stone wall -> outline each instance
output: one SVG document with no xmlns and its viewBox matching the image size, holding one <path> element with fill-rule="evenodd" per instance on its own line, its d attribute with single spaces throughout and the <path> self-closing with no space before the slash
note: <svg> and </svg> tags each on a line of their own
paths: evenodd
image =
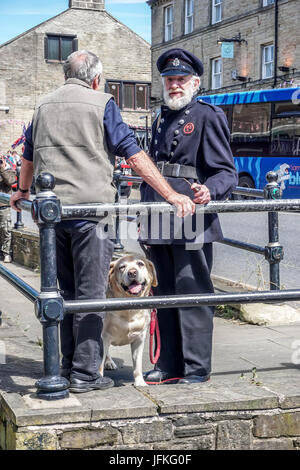
<svg viewBox="0 0 300 470">
<path fill-rule="evenodd" d="M 283 410 L 223 411 L 195 413 L 159 415 L 152 417 L 129 419 L 111 419 L 89 422 L 40 425 L 17 426 L 5 411 L 3 406 L 0 424 L 0 449 L 5 450 L 69 450 L 81 449 L 110 450 L 188 450 L 300 450 L 300 409 Z M 45 412 L 46 419 L 49 414 Z"/>
<path fill-rule="evenodd" d="M 12 230 L 12 253 L 13 261 L 21 265 L 29 268 L 34 270 L 38 270 L 40 262 L 39 253 L 39 235 L 37 232 L 31 231 L 25 228 L 21 230 Z"/>
<path fill-rule="evenodd" d="M 238 75 L 246 76 L 251 78 L 251 82 L 247 85 L 247 89 L 273 88 L 273 79 L 261 80 L 261 68 L 262 46 L 272 43 L 274 44 L 274 5 L 262 9 L 262 2 L 258 0 L 247 1 L 233 0 L 227 0 L 223 2 L 223 21 L 211 25 L 211 0 L 194 0 L 194 6 L 195 15 L 194 22 L 194 31 L 189 34 L 184 34 L 184 12 L 181 1 L 174 0 L 174 39 L 164 43 L 164 8 L 169 2 L 160 0 L 152 2 L 152 96 L 160 100 L 162 96 L 161 80 L 156 67 L 156 61 L 160 54 L 170 48 L 180 47 L 190 51 L 203 60 L 204 70 L 201 86 L 205 88 L 205 94 L 211 92 L 211 60 L 221 57 L 221 46 L 216 43 L 219 37 L 231 38 L 239 33 L 248 43 L 234 43 L 234 59 L 223 59 L 223 88 L 215 92 L 232 91 L 245 91 L 245 85 L 232 80 L 231 73 L 235 69 Z M 296 47 L 300 42 L 300 32 L 298 26 L 300 18 L 300 11 L 297 0 L 279 0 L 278 61 L 278 66 L 288 66 L 300 70 L 300 49 Z M 286 80 L 292 80 L 293 74 L 286 76 Z M 278 86 L 282 81 L 278 79 Z M 231 90 L 227 87 L 235 86 Z M 283 74 L 278 71 L 279 76 Z"/>
<path fill-rule="evenodd" d="M 6 151 L 16 138 L 20 137 L 23 128 L 22 121 L 27 124 L 31 120 L 34 108 L 40 97 L 52 91 L 64 83 L 62 63 L 57 61 L 46 61 L 44 54 L 44 39 L 46 33 L 59 34 L 73 34 L 78 36 L 78 49 L 86 49 L 95 53 L 100 57 L 103 64 L 103 72 L 100 89 L 104 91 L 106 79 L 137 81 L 142 82 L 151 82 L 151 58 L 150 45 L 144 40 L 127 27 L 118 21 L 104 10 L 79 9 L 73 7 L 41 24 L 12 40 L 0 46 L 0 105 L 10 106 L 9 114 L 0 111 L 0 121 L 12 121 L 0 126 L 0 150 Z M 123 113 L 125 122 L 138 126 L 144 126 L 144 121 L 139 120 L 140 116 L 145 115 L 145 111 L 130 112 Z"/>
</svg>

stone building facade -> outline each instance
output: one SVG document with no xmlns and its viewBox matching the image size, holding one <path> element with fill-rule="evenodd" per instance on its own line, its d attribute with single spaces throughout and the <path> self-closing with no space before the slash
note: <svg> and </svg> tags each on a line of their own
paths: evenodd
<svg viewBox="0 0 300 470">
<path fill-rule="evenodd" d="M 300 32 L 299 28 L 300 14 L 299 0 L 232 0 L 147 0 L 152 12 L 152 94 L 158 105 L 162 96 L 161 82 L 156 66 L 157 59 L 161 53 L 170 48 L 183 47 L 203 60 L 204 66 L 204 74 L 201 85 L 201 94 L 219 93 L 251 89 L 269 88 L 283 86 L 294 86 L 300 83 Z M 222 57 L 222 47 L 226 48 L 226 44 L 222 46 L 220 42 L 227 43 L 227 54 L 233 52 L 233 58 Z"/>
<path fill-rule="evenodd" d="M 34 108 L 40 97 L 50 92 L 64 83 L 62 64 L 67 55 L 74 50 L 87 49 L 98 55 L 103 63 L 103 71 L 101 83 L 102 90 L 114 94 L 119 105 L 125 122 L 136 127 L 145 127 L 145 116 L 150 117 L 149 111 L 151 72 L 151 58 L 150 45 L 126 26 L 107 13 L 104 0 L 87 0 L 83 1 L 69 0 L 69 8 L 61 13 L 0 46 L 0 151 L 6 151 L 15 140 L 22 134 L 23 124 L 27 125 L 31 120 Z"/>
</svg>

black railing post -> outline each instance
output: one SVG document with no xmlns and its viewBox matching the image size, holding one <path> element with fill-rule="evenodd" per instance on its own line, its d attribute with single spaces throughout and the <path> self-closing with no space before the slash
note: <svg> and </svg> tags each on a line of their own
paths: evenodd
<svg viewBox="0 0 300 470">
<path fill-rule="evenodd" d="M 69 383 L 65 378 L 60 376 L 58 324 L 64 318 L 64 307 L 63 300 L 57 288 L 56 245 L 56 239 L 55 226 L 61 219 L 61 209 L 60 202 L 52 191 L 55 185 L 55 179 L 50 173 L 43 173 L 36 179 L 36 184 L 40 191 L 33 202 L 32 209 L 32 214 L 35 221 L 38 225 L 40 233 L 40 256 L 41 278 L 41 292 L 35 304 L 35 312 L 42 325 L 43 329 L 44 371 L 44 377 L 36 382 L 37 392 L 37 397 L 47 400 L 54 400 L 68 397 L 69 394 L 68 389 Z"/>
<path fill-rule="evenodd" d="M 269 264 L 270 290 L 280 290 L 280 262 L 283 258 L 283 248 L 279 242 L 279 219 L 278 212 L 268 212 L 268 224 L 269 242 L 265 249 L 265 256 Z M 277 199 L 281 198 L 281 192 L 277 181 L 278 177 L 277 173 L 271 171 L 267 173 L 266 178 L 268 182 L 265 188 L 265 199 Z"/>
<path fill-rule="evenodd" d="M 119 215 L 116 215 L 116 236 L 114 248 L 115 251 L 121 251 L 124 249 L 124 245 L 121 243 L 120 236 L 120 219 Z M 114 173 L 114 180 L 117 188 L 118 198 L 118 202 L 120 202 L 121 194 L 121 182 L 119 177 L 123 174 L 121 170 L 116 170 Z"/>
<path fill-rule="evenodd" d="M 22 220 L 22 210 L 21 212 L 17 212 L 16 221 L 14 225 L 15 230 L 16 229 L 19 229 L 24 227 L 24 224 Z M 18 163 L 16 168 L 17 184 L 17 189 L 19 189 L 19 182 L 20 170 L 20 166 Z"/>
</svg>

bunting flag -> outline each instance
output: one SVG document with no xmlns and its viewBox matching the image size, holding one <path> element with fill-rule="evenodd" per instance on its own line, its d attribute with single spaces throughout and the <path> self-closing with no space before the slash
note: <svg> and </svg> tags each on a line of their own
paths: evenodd
<svg viewBox="0 0 300 470">
<path fill-rule="evenodd" d="M 18 146 L 25 143 L 26 137 L 25 138 L 25 133 L 27 129 L 24 122 L 23 125 L 23 131 L 21 137 L 20 137 L 10 146 L 14 149 Z M 28 125 L 27 127 L 29 127 L 29 123 Z"/>
</svg>

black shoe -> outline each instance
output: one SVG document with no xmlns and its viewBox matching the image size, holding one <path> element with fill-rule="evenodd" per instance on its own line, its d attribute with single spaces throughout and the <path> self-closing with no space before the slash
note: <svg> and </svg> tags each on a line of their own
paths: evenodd
<svg viewBox="0 0 300 470">
<path fill-rule="evenodd" d="M 176 377 L 176 375 L 175 374 L 171 374 L 167 372 L 158 370 L 153 370 L 146 372 L 143 376 L 145 381 L 148 385 L 167 384 L 176 384 L 180 378 L 181 377 Z"/>
<path fill-rule="evenodd" d="M 208 382 L 206 381 L 210 380 L 210 375 L 201 376 L 197 375 L 188 375 L 178 381 L 178 384 L 194 384 Z"/>
<path fill-rule="evenodd" d="M 94 390 L 104 390 L 110 388 L 114 386 L 114 381 L 108 377 L 100 377 L 93 381 L 84 381 L 79 379 L 73 378 L 71 378 L 69 391 L 75 393 L 81 393 L 88 392 Z"/>
</svg>

